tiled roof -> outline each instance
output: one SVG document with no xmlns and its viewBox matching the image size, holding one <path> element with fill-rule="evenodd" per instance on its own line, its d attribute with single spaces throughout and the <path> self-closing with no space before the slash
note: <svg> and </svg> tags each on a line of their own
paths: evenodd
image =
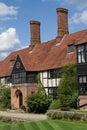
<svg viewBox="0 0 87 130">
<path fill-rule="evenodd" d="M 72 34 L 68 34 L 65 36 L 63 38 L 60 43 L 56 43 L 56 39 L 40 44 L 38 44 L 34 47 L 32 51 L 31 52 L 30 47 L 17 51 L 13 52 L 7 56 L 4 60 L 0 62 L 0 77 L 11 75 L 12 69 L 14 69 L 10 66 L 10 62 L 12 59 L 16 59 L 17 55 L 19 55 L 26 70 L 27 71 L 41 71 L 51 69 L 58 68 L 65 64 L 70 63 L 76 63 L 76 51 L 75 49 L 74 53 L 68 53 L 67 51 L 67 47 L 70 43 L 71 44 L 77 45 L 82 43 L 87 42 L 87 30 L 83 30 Z"/>
</svg>

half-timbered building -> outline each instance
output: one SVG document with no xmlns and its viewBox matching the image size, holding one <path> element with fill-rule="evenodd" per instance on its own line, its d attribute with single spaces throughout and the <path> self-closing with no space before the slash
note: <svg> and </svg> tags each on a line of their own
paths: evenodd
<svg viewBox="0 0 87 130">
<path fill-rule="evenodd" d="M 40 36 L 40 22 L 38 21 L 30 21 L 30 31 L 31 33 L 30 46 L 26 48 L 10 53 L 3 61 L 0 61 L 0 82 L 1 84 L 5 84 L 11 87 L 11 107 L 14 108 L 20 108 L 21 104 L 26 106 L 26 102 L 25 101 L 27 96 L 32 94 L 36 92 L 37 90 L 37 76 L 39 73 L 41 82 L 45 88 L 47 94 L 51 94 L 55 97 L 57 94 L 57 88 L 60 80 L 61 74 L 61 69 L 64 64 L 73 63 L 74 63 L 77 68 L 77 76 L 76 76 L 78 80 L 78 93 L 79 91 L 78 99 L 78 103 L 80 108 L 83 109 L 87 109 L 87 30 L 83 30 L 72 34 L 69 34 L 68 27 L 68 10 L 63 8 L 57 8 L 56 10 L 58 18 L 58 22 L 57 37 L 52 40 L 45 42 L 41 43 Z"/>
</svg>

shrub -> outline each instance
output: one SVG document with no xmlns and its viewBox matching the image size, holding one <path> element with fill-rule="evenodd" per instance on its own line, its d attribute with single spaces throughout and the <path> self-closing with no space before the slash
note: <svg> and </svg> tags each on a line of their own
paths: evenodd
<svg viewBox="0 0 87 130">
<path fill-rule="evenodd" d="M 11 108 L 11 99 L 10 88 L 6 88 L 2 89 L 0 100 L 1 103 L 4 108 Z"/>
<path fill-rule="evenodd" d="M 38 89 L 37 93 L 35 93 L 30 96 L 28 96 L 26 100 L 29 111 L 29 112 L 40 113 L 45 113 L 47 111 L 50 104 L 50 98 L 51 100 L 50 96 L 47 96 L 43 85 L 42 84 L 40 80 L 40 75 L 38 75 L 37 78 L 37 83 Z"/>
<path fill-rule="evenodd" d="M 59 109 L 61 107 L 60 102 L 60 100 L 58 99 L 54 100 L 53 100 L 49 108 L 49 109 L 54 110 Z"/>
<path fill-rule="evenodd" d="M 26 111 L 26 108 L 23 104 L 21 107 L 21 111 L 22 110 Z"/>
<path fill-rule="evenodd" d="M 46 96 L 42 95 L 41 95 L 37 93 L 36 93 L 32 95 L 27 97 L 27 105 L 29 109 L 29 112 L 40 113 L 44 113 L 48 110 L 49 104 L 49 97 L 45 95 Z"/>
</svg>

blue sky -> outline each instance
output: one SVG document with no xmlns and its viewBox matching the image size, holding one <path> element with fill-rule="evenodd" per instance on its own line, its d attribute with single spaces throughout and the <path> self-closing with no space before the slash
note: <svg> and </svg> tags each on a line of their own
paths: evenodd
<svg viewBox="0 0 87 130">
<path fill-rule="evenodd" d="M 0 0 L 0 58 L 1 60 L 5 58 L 9 53 L 18 49 L 25 48 L 23 47 L 29 46 L 30 42 L 30 28 L 29 21 L 32 20 L 36 20 L 41 22 L 41 42 L 42 42 L 53 39 L 57 36 L 57 21 L 56 8 L 67 8 L 69 11 L 68 17 L 69 21 L 69 33 L 72 33 L 80 30 L 87 29 L 87 0 Z"/>
</svg>

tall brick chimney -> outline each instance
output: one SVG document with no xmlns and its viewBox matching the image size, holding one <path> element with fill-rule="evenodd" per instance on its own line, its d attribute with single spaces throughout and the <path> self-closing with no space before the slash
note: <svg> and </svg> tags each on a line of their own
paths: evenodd
<svg viewBox="0 0 87 130">
<path fill-rule="evenodd" d="M 57 38 L 57 42 L 58 42 L 62 39 L 64 35 L 69 33 L 68 30 L 68 10 L 63 8 L 58 8 L 56 9 L 58 21 L 58 25 Z"/>
<path fill-rule="evenodd" d="M 31 34 L 30 42 L 30 46 L 33 47 L 37 44 L 41 43 L 40 42 L 40 22 L 38 21 L 30 21 L 30 36 Z"/>
</svg>

